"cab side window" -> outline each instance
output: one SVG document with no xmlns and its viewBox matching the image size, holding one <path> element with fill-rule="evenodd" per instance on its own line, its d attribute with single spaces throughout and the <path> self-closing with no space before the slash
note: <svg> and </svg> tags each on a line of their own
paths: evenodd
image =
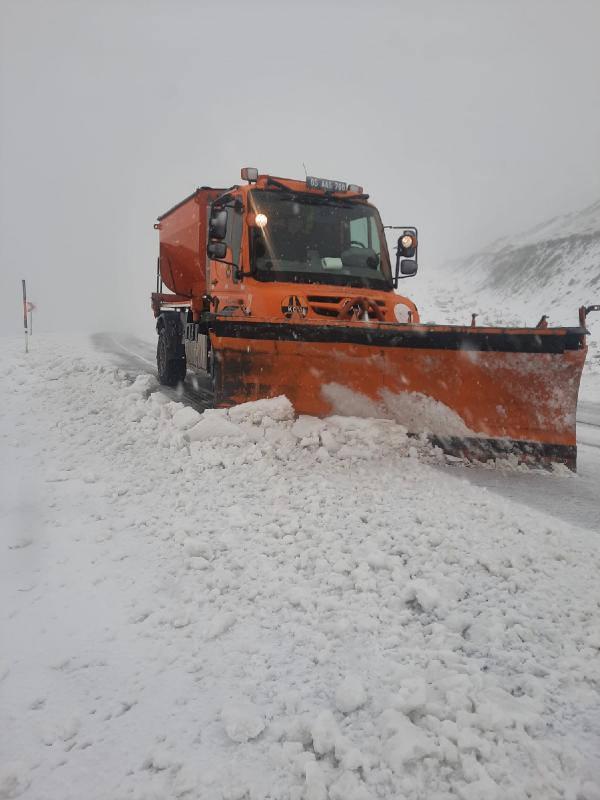
<svg viewBox="0 0 600 800">
<path fill-rule="evenodd" d="M 374 216 L 370 216 L 368 219 L 369 227 L 369 247 L 374 250 L 377 255 L 381 257 L 381 244 L 379 234 L 377 228 L 377 224 Z"/>
<path fill-rule="evenodd" d="M 365 247 L 369 247 L 369 233 L 368 220 L 366 217 L 350 220 L 350 239 L 352 244 Z"/>
<path fill-rule="evenodd" d="M 374 216 L 369 215 L 355 219 L 351 219 L 349 225 L 350 235 L 350 239 L 354 246 L 361 246 L 374 250 L 377 255 L 381 255 L 380 239 L 378 234 L 376 222 Z"/>
</svg>

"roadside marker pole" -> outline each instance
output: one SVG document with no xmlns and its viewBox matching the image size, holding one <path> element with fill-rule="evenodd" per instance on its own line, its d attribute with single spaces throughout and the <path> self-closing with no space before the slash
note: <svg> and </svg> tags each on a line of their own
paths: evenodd
<svg viewBox="0 0 600 800">
<path fill-rule="evenodd" d="M 22 279 L 23 305 L 23 319 L 24 323 L 25 345 L 25 352 L 28 353 L 28 331 L 27 308 L 26 287 L 26 283 L 25 279 Z"/>
</svg>

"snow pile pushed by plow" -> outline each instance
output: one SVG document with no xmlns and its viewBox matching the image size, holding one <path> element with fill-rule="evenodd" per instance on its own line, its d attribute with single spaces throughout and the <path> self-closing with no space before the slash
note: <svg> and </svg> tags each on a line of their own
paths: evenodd
<svg viewBox="0 0 600 800">
<path fill-rule="evenodd" d="M 55 340 L 25 357 L 7 343 L 2 354 L 2 488 L 0 606 L 2 610 L 0 769 L 0 798 L 160 798 L 334 800 L 423 797 L 432 800 L 541 797 L 589 800 L 600 797 L 599 604 L 597 537 L 485 494 L 435 469 L 436 452 L 390 421 L 296 418 L 285 397 L 200 415 L 158 392 L 152 375 L 130 381 L 91 351 Z"/>
</svg>

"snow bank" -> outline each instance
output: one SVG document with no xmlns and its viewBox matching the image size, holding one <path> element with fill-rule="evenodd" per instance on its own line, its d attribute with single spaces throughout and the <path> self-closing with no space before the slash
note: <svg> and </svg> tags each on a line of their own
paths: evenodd
<svg viewBox="0 0 600 800">
<path fill-rule="evenodd" d="M 0 584 L 3 650 L 0 654 L 2 704 L 0 798 L 163 798 L 321 800 L 536 798 L 590 800 L 598 795 L 600 769 L 599 624 L 598 538 L 484 493 L 434 468 L 439 455 L 391 420 L 296 418 L 284 397 L 199 416 L 157 391 L 150 376 L 132 382 L 83 345 L 36 341 L 28 359 L 9 342 L 1 350 L 2 464 Z"/>
</svg>

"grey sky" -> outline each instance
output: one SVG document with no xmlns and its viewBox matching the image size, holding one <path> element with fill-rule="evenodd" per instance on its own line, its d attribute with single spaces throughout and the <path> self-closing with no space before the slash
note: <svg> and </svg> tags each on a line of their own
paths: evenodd
<svg viewBox="0 0 600 800">
<path fill-rule="evenodd" d="M 434 270 L 444 259 L 471 251 L 492 239 L 600 198 L 600 0 L 375 2 L 270 3 L 260 2 L 84 2 L 1 0 L 0 201 L 0 286 L 5 305 L 0 332 L 20 331 L 19 278 L 28 277 L 41 329 L 153 328 L 149 302 L 156 261 L 155 217 L 200 184 L 229 185 L 239 181 L 239 168 L 246 164 L 274 174 L 301 178 L 305 162 L 311 174 L 362 183 L 388 223 L 417 223 L 421 233 L 421 270 Z"/>
</svg>

